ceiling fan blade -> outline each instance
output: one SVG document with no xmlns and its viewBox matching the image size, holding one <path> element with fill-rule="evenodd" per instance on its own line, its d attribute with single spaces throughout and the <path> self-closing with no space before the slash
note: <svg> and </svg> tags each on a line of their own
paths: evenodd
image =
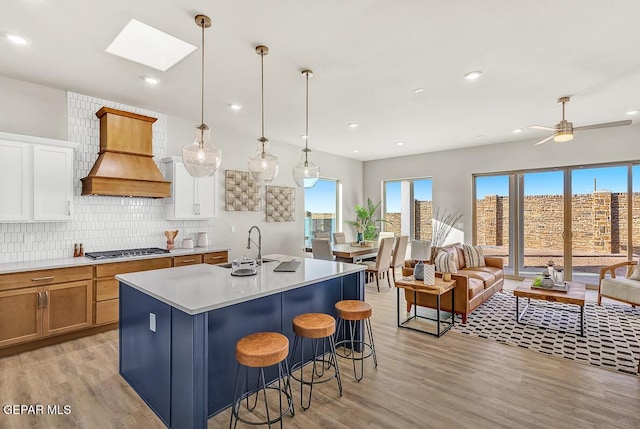
<svg viewBox="0 0 640 429">
<path fill-rule="evenodd" d="M 548 141 L 552 139 L 553 139 L 554 135 L 552 135 L 535 144 L 536 145 L 540 145 L 547 142 Z"/>
<path fill-rule="evenodd" d="M 574 127 L 574 131 L 578 131 L 595 129 L 613 127 L 624 126 L 632 124 L 632 120 L 623 120 L 625 121 L 620 121 L 604 123 L 589 125 L 588 126 Z"/>
<path fill-rule="evenodd" d="M 526 127 L 532 129 L 537 129 L 551 131 L 555 131 L 555 129 L 551 127 L 542 126 L 538 125 L 531 125 Z"/>
</svg>

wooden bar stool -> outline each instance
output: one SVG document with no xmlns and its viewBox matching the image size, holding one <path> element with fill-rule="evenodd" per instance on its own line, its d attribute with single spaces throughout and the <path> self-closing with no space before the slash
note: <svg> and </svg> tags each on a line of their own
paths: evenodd
<svg viewBox="0 0 640 429">
<path fill-rule="evenodd" d="M 293 320 L 293 330 L 295 334 L 291 358 L 291 377 L 300 382 L 301 395 L 300 400 L 301 407 L 305 410 L 310 407 L 313 387 L 314 383 L 323 383 L 336 378 L 340 395 L 343 395 L 341 380 L 336 355 L 336 350 L 334 334 L 336 330 L 336 323 L 334 318 L 328 314 L 316 313 L 307 313 L 296 316 Z M 313 362 L 310 381 L 304 381 L 304 338 L 311 339 Z M 325 373 L 332 365 L 335 369 L 334 375 L 323 379 Z M 305 405 L 303 399 L 305 385 L 309 386 L 308 398 Z M 296 351 L 300 343 L 300 359 L 296 362 Z M 329 344 L 329 358 L 325 358 L 327 353 L 325 339 Z M 294 374 L 297 369 L 301 370 L 298 377 Z M 320 343 L 322 343 L 322 352 L 318 351 Z"/>
<path fill-rule="evenodd" d="M 334 304 L 338 314 L 338 323 L 337 332 L 343 332 L 340 330 L 345 328 L 345 321 L 348 322 L 349 337 L 336 343 L 336 348 L 343 347 L 345 351 L 341 354 L 336 352 L 338 356 L 351 359 L 353 364 L 354 373 L 354 377 L 357 381 L 361 381 L 364 375 L 364 359 L 372 356 L 376 369 L 377 367 L 377 359 L 370 319 L 372 312 L 372 307 L 368 303 L 358 300 L 344 300 Z M 367 343 L 364 338 L 360 339 L 355 338 L 358 327 L 360 321 L 364 321 L 365 328 L 369 340 Z M 360 374 L 359 376 L 356 367 L 356 361 L 360 361 Z"/>
<path fill-rule="evenodd" d="M 238 363 L 229 428 L 236 427 L 238 421 L 252 425 L 268 424 L 268 426 L 279 421 L 282 429 L 282 418 L 288 413 L 295 414 L 291 387 L 289 366 L 287 360 L 289 348 L 289 342 L 286 336 L 275 332 L 262 332 L 249 335 L 239 340 L 236 345 L 236 358 Z M 261 390 L 264 396 L 266 420 L 262 421 L 248 420 L 248 416 L 256 407 L 258 400 L 258 395 Z M 279 401 L 279 414 L 271 419 L 267 398 L 267 389 L 278 391 Z M 278 387 L 268 385 L 265 380 L 264 368 L 278 364 Z M 248 385 L 248 368 L 259 368 L 258 382 L 255 389 L 249 390 Z M 247 416 L 240 415 L 240 406 L 243 399 L 246 399 Z M 287 401 L 287 408 L 283 411 L 282 398 L 283 394 Z M 253 405 L 249 405 L 249 398 L 255 393 L 255 399 Z M 244 393 L 240 386 L 244 386 Z"/>
</svg>

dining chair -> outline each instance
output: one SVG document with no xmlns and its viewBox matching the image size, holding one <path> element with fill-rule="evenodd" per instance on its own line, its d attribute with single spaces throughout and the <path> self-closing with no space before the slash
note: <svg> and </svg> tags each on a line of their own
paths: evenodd
<svg viewBox="0 0 640 429">
<path fill-rule="evenodd" d="M 314 233 L 314 238 L 317 239 L 322 239 L 329 240 L 330 236 L 328 232 L 318 232 Z"/>
<path fill-rule="evenodd" d="M 379 280 L 381 274 L 387 273 L 387 280 L 389 284 L 389 287 L 392 287 L 388 273 L 391 266 L 391 255 L 393 247 L 394 237 L 388 237 L 381 240 L 377 255 L 375 261 L 364 261 L 360 262 L 367 266 L 366 272 L 375 274 L 376 280 L 376 284 L 378 291 L 380 291 Z"/>
<path fill-rule="evenodd" d="M 346 244 L 346 237 L 344 232 L 335 232 L 334 234 L 333 232 L 334 243 L 337 244 Z"/>
<path fill-rule="evenodd" d="M 392 237 L 390 238 L 395 238 L 395 233 L 393 232 L 383 231 L 379 233 L 378 238 L 378 242 L 385 238 Z"/>
<path fill-rule="evenodd" d="M 402 267 L 404 264 L 408 242 L 409 236 L 405 235 L 397 238 L 393 252 L 392 257 L 390 268 L 392 273 L 394 285 L 396 281 L 396 277 L 395 275 L 396 269 Z"/>
<path fill-rule="evenodd" d="M 312 239 L 312 251 L 314 259 L 333 260 L 333 253 L 331 248 L 331 244 L 328 239 Z"/>
</svg>

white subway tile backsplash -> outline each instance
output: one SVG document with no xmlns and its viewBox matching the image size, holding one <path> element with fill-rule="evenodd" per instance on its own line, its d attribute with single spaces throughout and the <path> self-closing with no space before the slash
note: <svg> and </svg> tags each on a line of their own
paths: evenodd
<svg viewBox="0 0 640 429">
<path fill-rule="evenodd" d="M 144 247 L 166 247 L 166 241 L 163 230 L 179 230 L 178 243 L 185 237 L 196 237 L 197 232 L 206 231 L 213 236 L 213 221 L 167 221 L 164 216 L 163 199 L 95 196 L 81 196 L 81 178 L 86 177 L 96 160 L 99 149 L 99 121 L 95 114 L 102 106 L 106 106 L 158 118 L 153 125 L 153 150 L 154 160 L 164 175 L 164 165 L 159 161 L 167 155 L 167 118 L 164 114 L 71 92 L 67 92 L 68 140 L 80 144 L 74 155 L 74 213 L 72 222 L 38 223 L 19 224 L 15 223 L 0 223 L 0 263 L 72 257 L 74 243 L 83 243 L 84 252 Z M 33 235 L 33 243 L 24 243 L 24 232 Z"/>
</svg>

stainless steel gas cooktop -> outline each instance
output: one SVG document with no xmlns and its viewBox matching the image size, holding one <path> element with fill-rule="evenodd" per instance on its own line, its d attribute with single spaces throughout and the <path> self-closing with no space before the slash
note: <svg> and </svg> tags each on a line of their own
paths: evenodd
<svg viewBox="0 0 640 429">
<path fill-rule="evenodd" d="M 132 257 L 149 255 L 158 254 L 162 254 L 169 253 L 169 250 L 164 249 L 155 247 L 157 248 L 148 248 L 132 249 L 109 251 L 95 252 L 85 253 L 85 256 L 91 259 L 97 260 L 100 259 L 106 259 L 126 257 Z"/>
</svg>

